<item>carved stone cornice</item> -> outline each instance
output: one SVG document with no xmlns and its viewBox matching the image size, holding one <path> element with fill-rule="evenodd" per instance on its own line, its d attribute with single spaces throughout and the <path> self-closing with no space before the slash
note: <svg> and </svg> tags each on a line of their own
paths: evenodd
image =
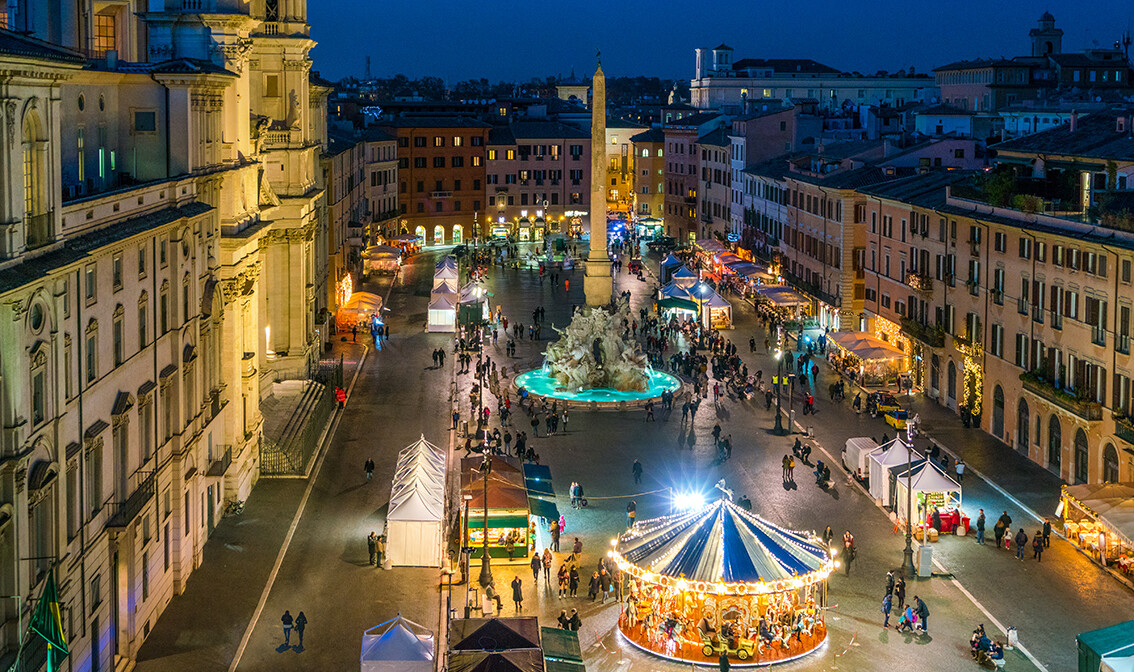
<svg viewBox="0 0 1134 672">
<path fill-rule="evenodd" d="M 219 285 L 221 289 L 223 300 L 225 306 L 231 305 L 236 299 L 242 296 L 250 296 L 254 291 L 260 274 L 261 262 L 257 261 L 245 268 L 235 277 L 219 281 Z"/>
<path fill-rule="evenodd" d="M 285 59 L 283 62 L 283 66 L 284 70 L 303 71 L 309 70 L 312 64 L 312 60 L 306 57 L 301 59 Z"/>
<path fill-rule="evenodd" d="M 261 245 L 288 244 L 303 242 L 312 240 L 314 235 L 314 226 L 309 225 L 301 227 L 278 229 L 271 229 L 264 234 L 261 238 Z"/>
</svg>

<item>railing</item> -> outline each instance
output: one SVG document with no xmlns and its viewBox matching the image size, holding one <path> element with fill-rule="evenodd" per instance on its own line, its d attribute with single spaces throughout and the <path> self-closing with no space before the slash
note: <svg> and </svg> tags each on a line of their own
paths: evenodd
<svg viewBox="0 0 1134 672">
<path fill-rule="evenodd" d="M 266 35 L 276 35 L 280 33 L 279 24 L 276 22 L 265 22 L 261 24 L 262 33 Z"/>
<path fill-rule="evenodd" d="M 53 217 L 53 210 L 40 214 L 26 217 L 25 244 L 28 249 L 33 249 L 46 245 L 51 242 L 51 224 Z"/>
<path fill-rule="evenodd" d="M 267 438 L 261 438 L 260 457 L 261 473 L 265 475 L 296 475 L 305 473 L 307 463 L 317 448 L 318 441 L 336 406 L 334 389 L 343 385 L 343 375 L 342 360 L 337 359 L 315 362 L 308 370 L 308 378 L 313 381 L 310 394 L 316 399 L 308 405 L 301 402 L 301 408 L 306 406 L 305 416 L 294 418 L 295 426 L 290 429 L 286 427 L 277 442 Z"/>
<path fill-rule="evenodd" d="M 1128 443 L 1134 444 L 1134 420 L 1119 411 L 1113 411 L 1113 417 L 1115 424 L 1115 436 Z"/>
<path fill-rule="evenodd" d="M 447 198 L 452 198 L 452 191 L 430 191 L 430 197 L 438 199 Z"/>
<path fill-rule="evenodd" d="M 927 292 L 931 292 L 933 288 L 933 279 L 928 275 L 915 272 L 907 272 L 905 280 L 905 284 L 918 291 Z"/>
<path fill-rule="evenodd" d="M 217 447 L 225 450 L 220 457 L 212 462 L 207 473 L 207 477 L 223 477 L 226 473 L 232 462 L 232 445 L 221 445 Z"/>
<path fill-rule="evenodd" d="M 1092 342 L 1097 345 L 1104 346 L 1106 345 L 1106 330 L 1104 326 L 1096 325 L 1092 325 L 1091 329 L 1092 335 Z"/>
<path fill-rule="evenodd" d="M 921 342 L 931 347 L 939 348 L 944 347 L 945 337 L 945 332 L 941 327 L 925 325 L 917 321 L 905 317 L 900 320 L 901 327 L 903 332 L 912 338 Z"/>
<path fill-rule="evenodd" d="M 1130 335 L 1117 334 L 1115 338 L 1115 349 L 1120 353 L 1125 354 L 1129 354 L 1130 350 Z"/>
<path fill-rule="evenodd" d="M 131 493 L 124 500 L 110 503 L 111 511 L 107 523 L 107 527 L 126 527 L 135 519 L 150 498 L 156 495 L 155 471 L 137 471 L 130 477 L 128 489 Z"/>
<path fill-rule="evenodd" d="M 1088 399 L 1081 399 L 1072 393 L 1058 388 L 1049 382 L 1032 373 L 1025 373 L 1020 376 L 1024 389 L 1088 421 L 1102 421 L 1102 404 Z"/>
</svg>

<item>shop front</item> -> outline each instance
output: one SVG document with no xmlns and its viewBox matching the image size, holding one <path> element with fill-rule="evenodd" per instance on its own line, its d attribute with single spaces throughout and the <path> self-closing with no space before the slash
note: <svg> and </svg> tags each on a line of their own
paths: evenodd
<svg viewBox="0 0 1134 672">
<path fill-rule="evenodd" d="M 528 495 L 522 472 L 513 458 L 495 456 L 489 462 L 491 466 L 486 479 L 483 468 L 484 459 L 475 457 L 461 459 L 461 467 L 462 521 L 467 533 L 473 559 L 482 557 L 486 535 L 490 558 L 527 558 L 532 537 L 529 525 L 529 510 Z M 484 521 L 487 507 L 487 527 Z"/>
<path fill-rule="evenodd" d="M 826 335 L 828 340 L 834 347 L 828 350 L 828 358 L 836 368 L 845 372 L 855 381 L 867 386 L 893 387 L 897 389 L 908 374 L 909 360 L 907 353 L 902 351 L 872 334 L 861 332 L 832 332 Z"/>
</svg>

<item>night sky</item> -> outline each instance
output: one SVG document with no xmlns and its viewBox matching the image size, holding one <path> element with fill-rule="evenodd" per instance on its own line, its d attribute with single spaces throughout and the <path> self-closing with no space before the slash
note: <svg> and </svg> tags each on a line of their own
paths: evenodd
<svg viewBox="0 0 1134 672">
<path fill-rule="evenodd" d="M 1028 33 L 1046 8 L 1064 31 L 1063 51 L 1078 51 L 1093 45 L 1110 46 L 1130 24 L 1134 11 L 1129 3 L 1112 0 L 1078 0 L 1062 3 L 1009 0 L 722 0 L 707 3 L 628 0 L 598 0 L 477 2 L 464 0 L 307 0 L 313 37 L 320 43 L 314 53 L 315 67 L 329 80 L 364 73 L 366 55 L 371 56 L 373 75 L 440 76 L 447 83 L 473 78 L 518 81 L 550 75 L 588 74 L 593 68 L 595 50 L 601 48 L 606 74 L 691 78 L 694 66 L 693 49 L 726 43 L 735 49 L 735 58 L 808 57 L 842 70 L 866 72 L 914 67 L 921 72 L 961 58 L 1028 54 Z"/>
</svg>

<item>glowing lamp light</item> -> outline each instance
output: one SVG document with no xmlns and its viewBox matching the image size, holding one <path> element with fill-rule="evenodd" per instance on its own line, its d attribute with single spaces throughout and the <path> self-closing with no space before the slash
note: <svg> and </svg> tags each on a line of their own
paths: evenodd
<svg viewBox="0 0 1134 672">
<path fill-rule="evenodd" d="M 676 584 L 677 589 L 682 592 L 686 591 L 688 587 L 688 582 L 684 579 L 679 579 Z"/>
<path fill-rule="evenodd" d="M 673 503 L 674 507 L 678 510 L 683 511 L 698 509 L 704 506 L 704 496 L 699 493 L 690 492 L 680 493 L 675 495 Z"/>
</svg>

